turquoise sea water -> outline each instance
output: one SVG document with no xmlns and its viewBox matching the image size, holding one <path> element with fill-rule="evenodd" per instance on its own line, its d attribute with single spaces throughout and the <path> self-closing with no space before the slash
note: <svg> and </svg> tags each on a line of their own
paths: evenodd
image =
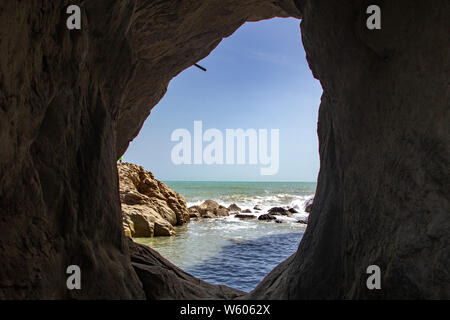
<svg viewBox="0 0 450 320">
<path fill-rule="evenodd" d="M 256 220 L 241 220 L 232 216 L 215 219 L 205 219 L 195 220 L 184 226 L 176 227 L 177 235 L 173 237 L 142 238 L 136 240 L 151 246 L 158 251 L 167 259 L 181 268 L 199 278 L 212 283 L 223 284 L 246 291 L 250 291 L 278 264 L 295 252 L 305 229 L 305 225 L 297 223 L 297 219 L 305 219 L 308 215 L 304 210 L 304 202 L 314 196 L 316 184 L 305 182 L 174 182 L 164 182 L 175 191 L 185 196 L 188 206 L 199 204 L 208 199 L 212 199 L 225 206 L 235 203 L 243 209 L 250 209 L 255 216 L 266 213 L 269 208 L 276 206 L 295 207 L 299 212 L 290 217 L 280 217 L 282 223 L 266 222 Z M 252 208 L 257 204 L 263 209 L 258 211 Z"/>
</svg>

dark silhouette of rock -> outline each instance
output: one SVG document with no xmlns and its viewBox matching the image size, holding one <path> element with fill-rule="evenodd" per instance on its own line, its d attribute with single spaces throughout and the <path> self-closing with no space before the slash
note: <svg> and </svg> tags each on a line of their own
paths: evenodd
<svg viewBox="0 0 450 320">
<path fill-rule="evenodd" d="M 268 213 L 272 215 L 279 215 L 288 216 L 292 214 L 287 210 L 281 207 L 274 207 L 270 209 L 269 209 Z"/>
<path fill-rule="evenodd" d="M 256 216 L 255 215 L 245 214 L 236 214 L 235 216 L 236 218 L 245 219 L 256 219 Z"/>
<path fill-rule="evenodd" d="M 245 209 L 245 210 L 240 211 L 243 213 L 251 213 L 253 212 L 249 209 Z"/>
<path fill-rule="evenodd" d="M 291 213 L 298 213 L 298 211 L 294 208 L 290 207 L 292 208 L 290 208 L 286 211 L 289 211 Z"/>
<path fill-rule="evenodd" d="M 258 219 L 259 220 L 276 220 L 276 217 L 270 214 L 263 214 L 259 216 Z"/>
<path fill-rule="evenodd" d="M 262 210 L 262 207 L 259 205 L 255 205 L 253 209 L 258 211 Z"/>
</svg>

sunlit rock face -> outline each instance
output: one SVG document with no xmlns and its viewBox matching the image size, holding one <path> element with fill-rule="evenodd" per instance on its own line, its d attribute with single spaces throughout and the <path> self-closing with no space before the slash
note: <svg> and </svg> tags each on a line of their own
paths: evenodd
<svg viewBox="0 0 450 320">
<path fill-rule="evenodd" d="M 324 90 L 318 121 L 321 167 L 316 195 L 306 231 L 297 253 L 277 267 L 247 298 L 449 298 L 449 184 L 450 142 L 448 96 L 448 26 L 446 14 L 450 8 L 447 0 L 435 0 L 432 4 L 409 0 L 382 2 L 382 30 L 367 30 L 366 25 L 368 1 L 298 0 L 271 1 L 249 0 L 85 1 L 82 6 L 82 28 L 79 32 L 66 30 L 66 6 L 52 2 L 18 4 L 9 0 L 0 4 L 0 248 L 0 298 L 171 298 L 170 287 L 159 286 L 156 294 L 149 291 L 155 278 L 145 273 L 146 267 L 139 267 L 139 276 L 132 267 L 129 248 L 122 229 L 116 161 L 139 131 L 152 108 L 164 94 L 170 79 L 210 53 L 224 37 L 231 35 L 243 23 L 277 16 L 302 18 L 301 28 L 302 38 L 313 75 L 320 80 Z M 83 290 L 66 290 L 66 267 L 72 264 L 80 265 Z M 382 290 L 367 290 L 366 267 L 377 264 L 382 271 Z M 219 294 L 220 289 L 207 288 L 209 294 L 199 292 L 198 297 L 236 297 L 242 293 Z M 181 273 L 174 267 L 170 283 L 175 284 Z"/>
</svg>

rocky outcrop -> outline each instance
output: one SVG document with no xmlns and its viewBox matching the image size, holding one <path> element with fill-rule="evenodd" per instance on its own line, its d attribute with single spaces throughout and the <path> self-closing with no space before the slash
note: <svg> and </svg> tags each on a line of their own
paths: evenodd
<svg viewBox="0 0 450 320">
<path fill-rule="evenodd" d="M 119 190 L 125 230 L 129 230 L 131 236 L 136 237 L 169 236 L 176 234 L 173 226 L 182 225 L 189 222 L 190 216 L 184 197 L 174 191 L 162 182 L 154 178 L 153 174 L 142 167 L 129 163 L 120 163 L 117 165 L 119 177 Z"/>
<path fill-rule="evenodd" d="M 19 7 L 14 0 L 0 4 L 0 221 L 0 298 L 113 298 L 178 297 L 177 293 L 163 285 L 153 296 L 143 289 L 145 274 L 135 272 L 130 261 L 129 245 L 123 232 L 116 161 L 139 131 L 150 112 L 164 94 L 170 79 L 209 54 L 222 40 L 245 22 L 280 16 L 302 17 L 301 32 L 308 62 L 314 76 L 319 79 L 324 91 L 319 111 L 318 130 L 321 167 L 313 206 L 306 230 L 297 252 L 273 270 L 247 298 L 311 299 L 324 298 L 450 298 L 449 180 L 450 146 L 448 95 L 448 15 L 450 4 L 447 0 L 424 1 L 414 0 L 382 1 L 382 29 L 370 31 L 366 26 L 368 1 L 302 0 L 213 0 L 153 1 L 146 0 L 76 1 L 82 7 L 82 29 L 69 31 L 65 25 L 65 1 L 22 1 Z M 83 271 L 83 290 L 67 290 L 65 269 L 75 262 Z M 382 290 L 368 290 L 366 286 L 367 265 L 378 264 L 382 273 Z M 184 282 L 183 277 L 174 271 L 173 283 Z"/>
</svg>

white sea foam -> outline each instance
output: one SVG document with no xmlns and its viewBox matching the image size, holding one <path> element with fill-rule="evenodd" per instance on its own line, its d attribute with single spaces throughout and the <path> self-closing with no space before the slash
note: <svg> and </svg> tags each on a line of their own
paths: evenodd
<svg viewBox="0 0 450 320">
<path fill-rule="evenodd" d="M 258 195 L 241 195 L 237 194 L 224 196 L 215 199 L 211 199 L 224 206 L 227 207 L 234 203 L 240 207 L 243 210 L 250 209 L 252 215 L 259 216 L 268 212 L 273 207 L 293 208 L 299 212 L 294 214 L 290 217 L 286 216 L 277 216 L 278 219 L 284 222 L 295 222 L 299 220 L 307 220 L 309 215 L 308 213 L 304 211 L 306 202 L 314 196 L 313 194 L 303 195 L 295 195 L 284 193 L 276 193 L 278 194 Z M 225 219 L 230 222 L 233 221 L 239 223 L 239 225 L 247 221 L 239 219 L 232 216 L 230 216 Z M 186 203 L 188 207 L 202 204 L 205 200 L 199 200 Z M 223 228 L 239 228 L 238 225 L 233 225 L 225 224 Z M 262 210 L 255 210 L 254 208 L 257 204 Z"/>
</svg>

